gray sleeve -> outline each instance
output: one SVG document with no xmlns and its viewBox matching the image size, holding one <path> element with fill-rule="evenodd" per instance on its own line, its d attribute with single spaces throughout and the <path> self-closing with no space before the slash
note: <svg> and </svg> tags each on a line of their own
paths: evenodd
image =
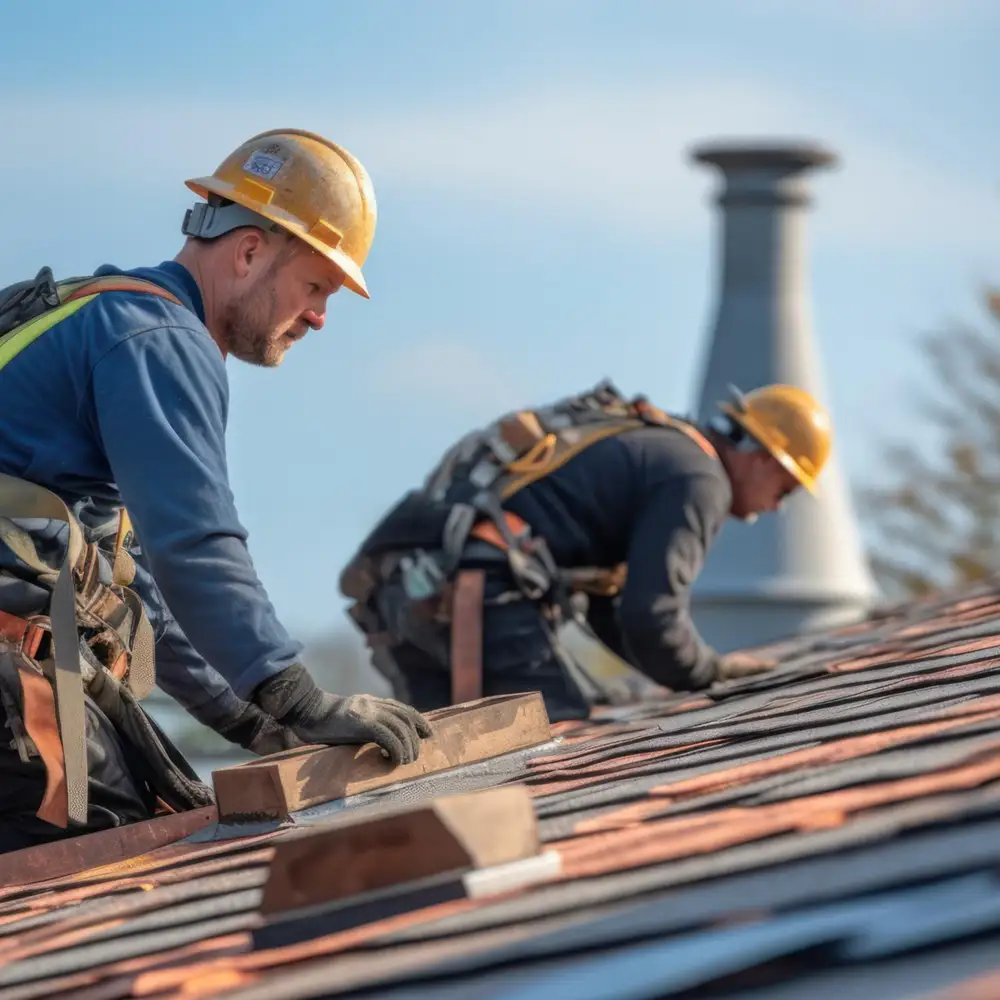
<svg viewBox="0 0 1000 1000">
<path fill-rule="evenodd" d="M 699 474 L 668 479 L 649 492 L 635 521 L 629 547 L 628 577 L 618 614 L 624 642 L 632 662 L 658 683 L 680 691 L 707 687 L 715 678 L 719 656 L 700 636 L 689 613 L 690 588 L 700 571 L 710 545 L 728 515 L 730 493 L 724 480 L 717 475 Z"/>
</svg>

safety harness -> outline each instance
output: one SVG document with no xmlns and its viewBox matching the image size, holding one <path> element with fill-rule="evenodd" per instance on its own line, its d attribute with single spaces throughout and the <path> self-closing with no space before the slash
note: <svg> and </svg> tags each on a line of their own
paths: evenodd
<svg viewBox="0 0 1000 1000">
<path fill-rule="evenodd" d="M 133 533 L 126 510 L 121 510 L 112 554 L 108 559 L 94 542 L 87 541 L 79 521 L 56 494 L 23 479 L 0 474 L 0 541 L 17 558 L 17 569 L 0 571 L 6 576 L 15 575 L 49 595 L 45 611 L 22 617 L 0 609 L 0 695 L 20 758 L 40 757 L 46 772 L 46 791 L 36 816 L 58 827 L 86 823 L 88 814 L 88 763 L 84 690 L 142 756 L 149 784 L 167 811 L 195 808 L 212 802 L 211 792 L 138 703 L 155 686 L 154 637 L 141 600 L 130 588 L 136 569 L 128 550 Z M 47 331 L 106 291 L 142 292 L 182 303 L 173 295 L 154 283 L 126 277 L 76 278 L 55 283 L 50 268 L 43 268 L 34 279 L 0 290 L 0 369 Z M 15 521 L 37 519 L 65 524 L 64 554 L 57 566 L 42 556 L 33 536 Z"/>
<path fill-rule="evenodd" d="M 398 681 L 384 647 L 404 637 L 395 636 L 378 611 L 377 593 L 388 581 L 398 577 L 410 602 L 422 609 L 421 618 L 450 626 L 450 664 L 453 704 L 482 697 L 482 619 L 484 604 L 485 570 L 460 566 L 469 542 L 481 542 L 505 555 L 518 591 L 501 599 L 525 598 L 539 603 L 552 625 L 553 640 L 560 623 L 574 616 L 569 601 L 575 592 L 615 597 L 625 584 L 628 566 L 557 568 L 544 539 L 533 534 L 530 526 L 502 505 L 517 493 L 547 476 L 601 440 L 643 427 L 669 428 L 685 434 L 714 459 L 715 449 L 696 427 L 653 406 L 643 395 L 627 399 L 608 380 L 588 391 L 541 408 L 511 412 L 463 438 L 445 453 L 420 489 L 409 492 L 374 528 L 340 576 L 341 593 L 354 601 L 348 611 L 366 637 L 376 666 Z"/>
</svg>

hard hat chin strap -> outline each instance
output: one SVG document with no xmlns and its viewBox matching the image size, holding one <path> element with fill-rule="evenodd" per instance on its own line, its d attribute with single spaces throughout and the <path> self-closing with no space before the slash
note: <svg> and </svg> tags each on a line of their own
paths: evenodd
<svg viewBox="0 0 1000 1000">
<path fill-rule="evenodd" d="M 238 228 L 250 226 L 269 232 L 283 232 L 282 227 L 246 207 L 214 196 L 209 202 L 199 202 L 186 212 L 181 228 L 184 235 L 206 239 L 213 239 L 226 234 Z"/>
<path fill-rule="evenodd" d="M 712 416 L 708 423 L 709 427 L 722 436 L 734 450 L 746 452 L 759 451 L 767 451 L 764 445 L 757 441 L 739 422 L 725 414 Z"/>
</svg>

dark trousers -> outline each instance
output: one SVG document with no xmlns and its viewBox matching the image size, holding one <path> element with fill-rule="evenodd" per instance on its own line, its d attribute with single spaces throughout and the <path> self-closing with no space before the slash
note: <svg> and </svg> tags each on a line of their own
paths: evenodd
<svg viewBox="0 0 1000 1000">
<path fill-rule="evenodd" d="M 139 752 L 121 738 L 103 712 L 87 696 L 86 700 L 89 807 L 87 824 L 83 827 L 71 825 L 65 830 L 38 819 L 35 814 L 43 798 L 46 782 L 46 771 L 39 757 L 23 762 L 16 751 L 6 747 L 11 735 L 5 724 L 0 729 L 0 737 L 5 745 L 0 751 L 0 853 L 132 823 L 153 817 L 156 805 L 156 798 L 148 783 L 136 769 Z"/>
<path fill-rule="evenodd" d="M 539 606 L 525 599 L 497 604 L 488 603 L 500 595 L 514 590 L 514 584 L 505 565 L 486 565 L 485 598 L 487 603 L 483 610 L 483 697 L 535 691 L 541 692 L 551 721 L 586 718 L 589 713 L 589 705 L 566 675 L 553 649 Z M 394 641 L 391 654 L 406 689 L 397 688 L 395 696 L 424 712 L 451 704 L 450 645 L 450 626 L 420 618 L 420 612 L 407 598 L 400 583 L 394 579 L 383 587 L 378 598 L 379 611 Z"/>
</svg>

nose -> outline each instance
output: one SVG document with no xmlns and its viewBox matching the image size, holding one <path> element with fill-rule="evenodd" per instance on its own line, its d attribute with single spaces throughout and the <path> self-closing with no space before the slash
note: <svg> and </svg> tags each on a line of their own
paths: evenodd
<svg viewBox="0 0 1000 1000">
<path fill-rule="evenodd" d="M 303 315 L 303 320 L 315 331 L 321 330 L 325 322 L 325 310 L 322 314 L 314 310 L 307 310 Z"/>
</svg>

